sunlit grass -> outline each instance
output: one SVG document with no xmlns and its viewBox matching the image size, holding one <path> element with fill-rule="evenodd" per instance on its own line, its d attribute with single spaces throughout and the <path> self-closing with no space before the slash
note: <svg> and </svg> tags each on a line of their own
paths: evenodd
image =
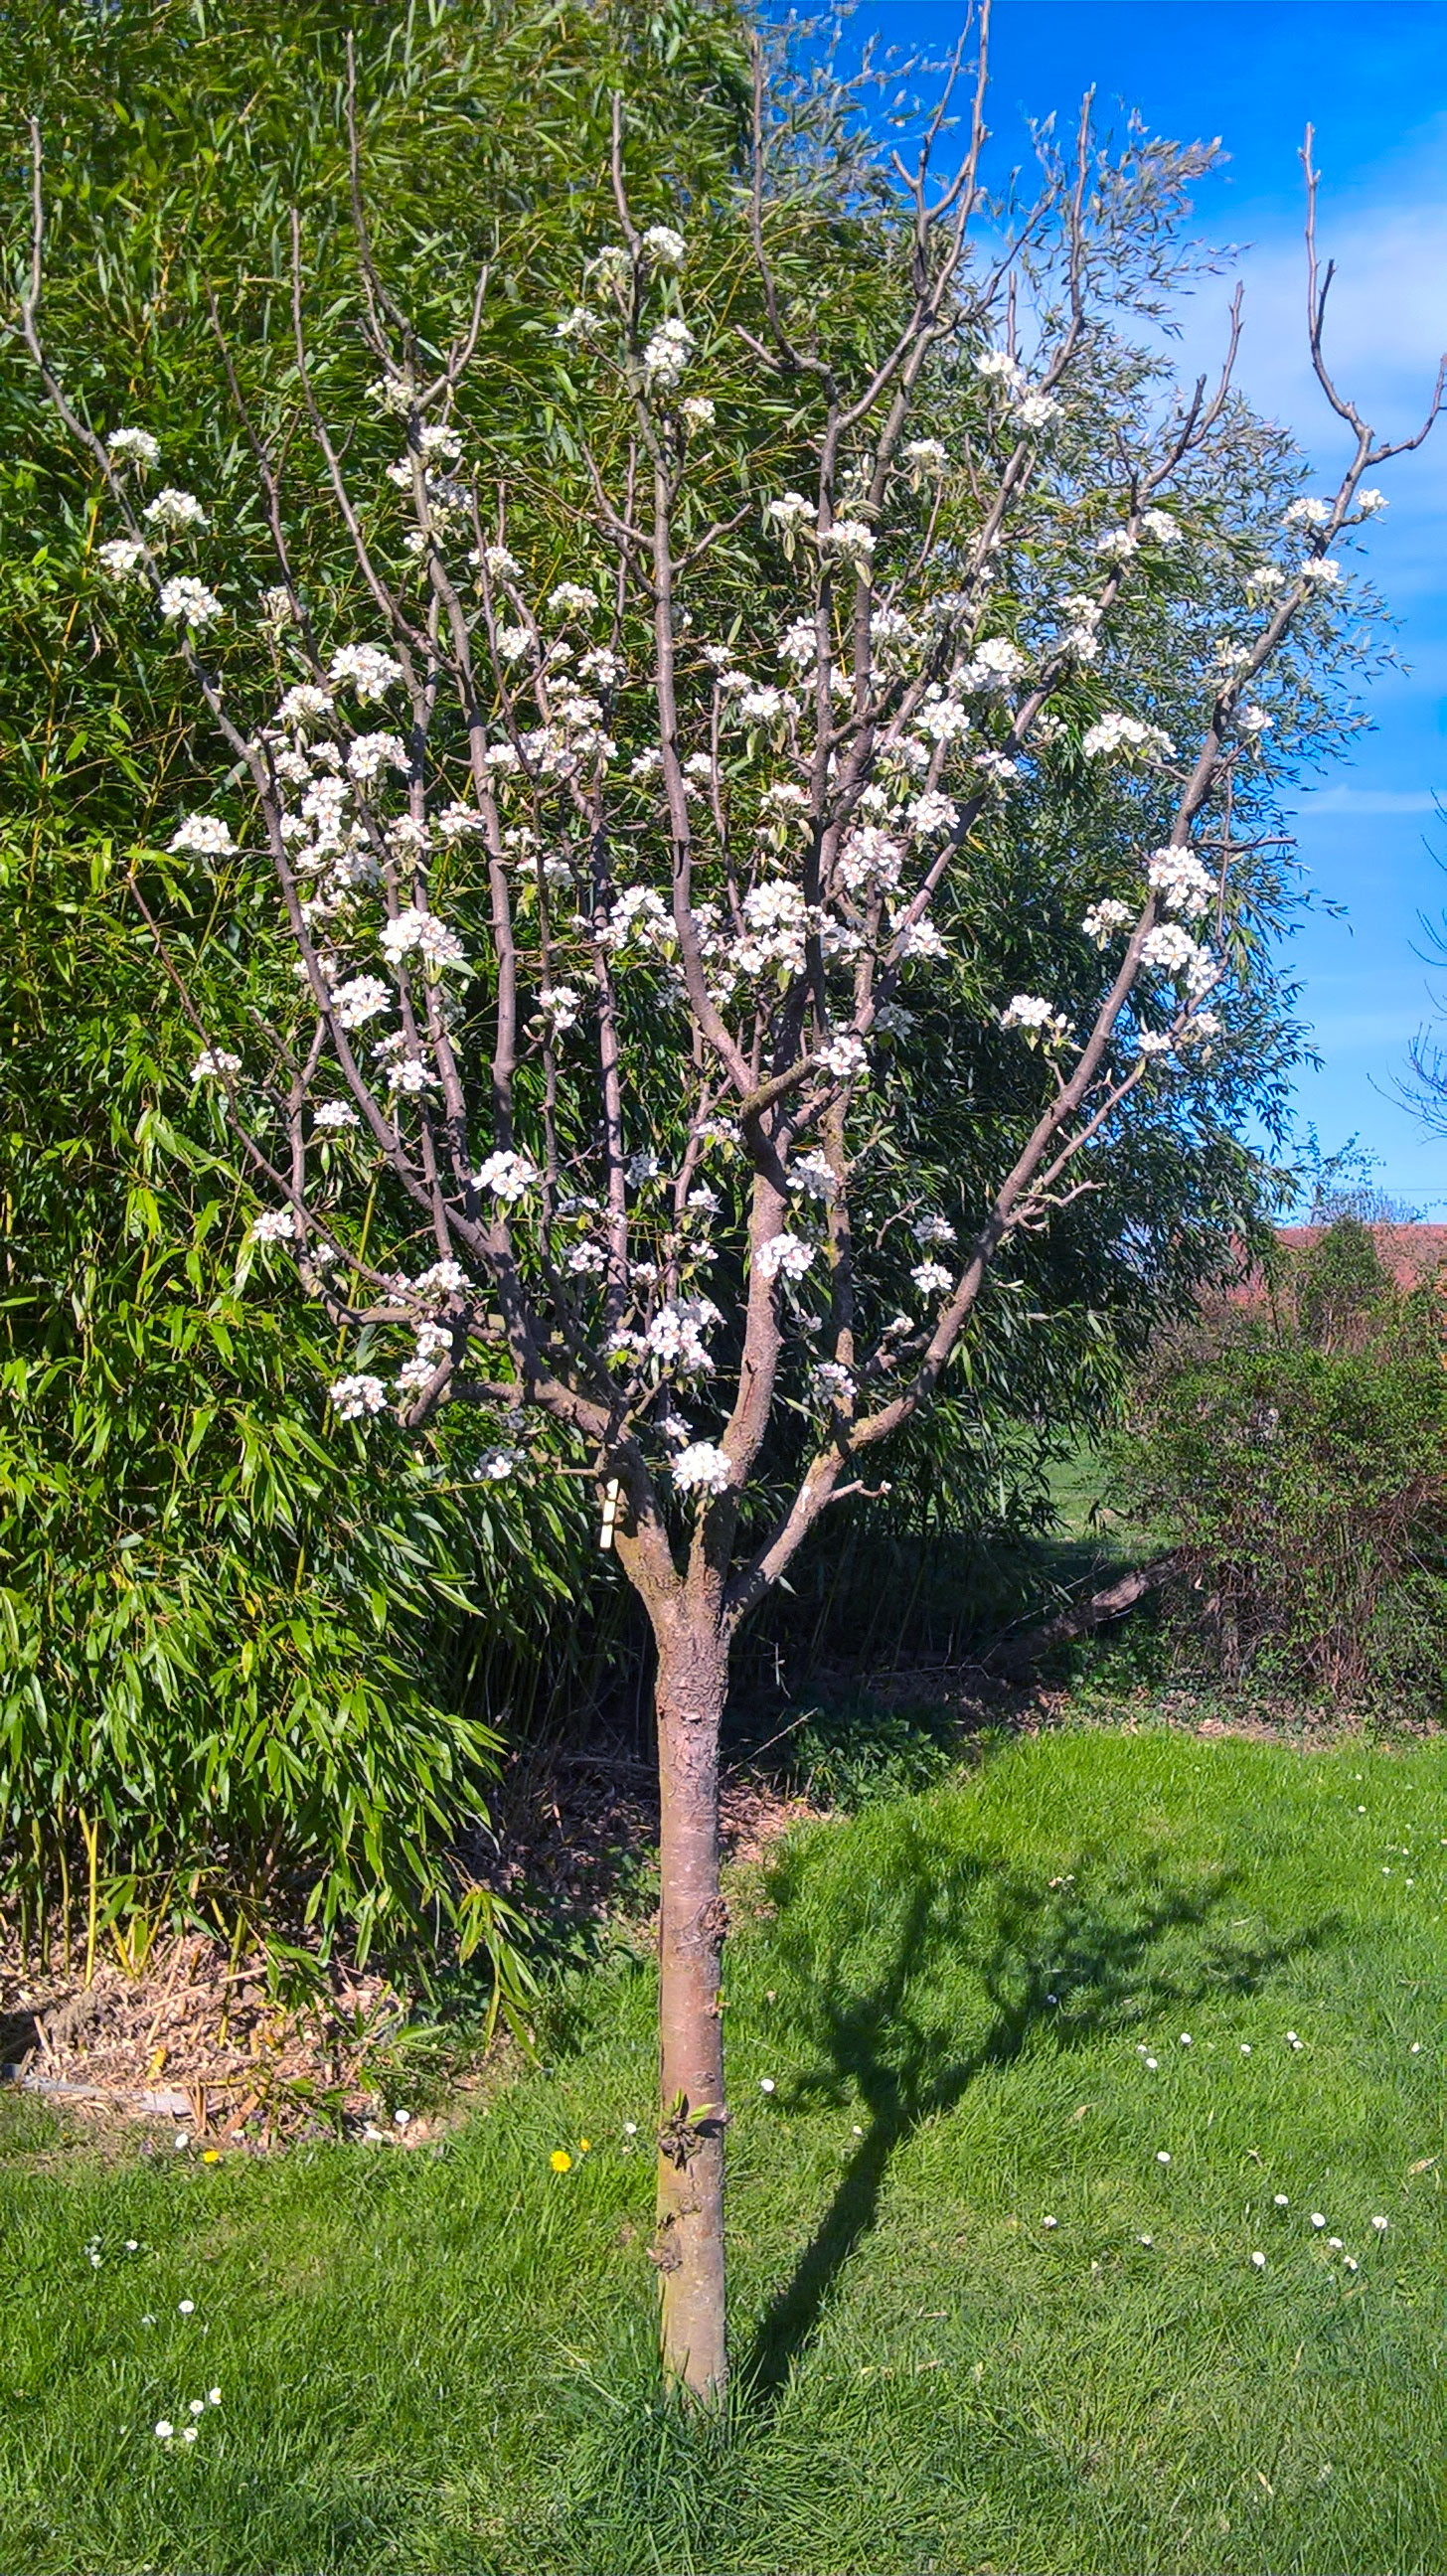
<svg viewBox="0 0 1447 2576">
<path fill-rule="evenodd" d="M 812 1830 L 736 1896 L 727 2008 L 734 2106 L 730 2208 L 739 2386 L 727 2439 L 688 2430 L 650 2402 L 650 1975 L 623 1954 L 569 1990 L 547 2039 L 554 2056 L 434 2152 L 362 2145 L 203 2168 L 190 2153 L 106 2165 L 15 2104 L 0 2166 L 0 2565 L 30 2571 L 495 2570 L 1042 2570 L 1430 2571 L 1445 2563 L 1443 2100 L 1447 1765 L 1437 1749 L 1300 1751 L 1085 1731 L 1015 1745 L 969 1781 Z M 189 2403 L 221 2389 L 183 2448 Z"/>
</svg>

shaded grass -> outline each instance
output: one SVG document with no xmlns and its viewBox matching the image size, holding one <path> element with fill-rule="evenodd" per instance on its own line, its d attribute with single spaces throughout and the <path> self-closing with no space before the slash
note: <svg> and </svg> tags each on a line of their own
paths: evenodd
<svg viewBox="0 0 1447 2576">
<path fill-rule="evenodd" d="M 729 2425 L 691 2430 L 652 2399 L 648 2156 L 622 2124 L 650 2118 L 652 1978 L 621 1952 L 560 1996 L 540 2067 L 445 2143 L 444 2153 L 338 2146 L 203 2168 L 188 2155 L 102 2166 L 1 2096 L 0 2565 L 21 2570 L 410 2571 L 1029 2570 L 1431 2571 L 1444 2564 L 1443 1914 L 1447 1765 L 1438 1749 L 1299 1751 L 1078 1731 L 1000 1750 L 970 1779 L 809 1830 L 736 1893 L 727 2005 L 734 2104 L 730 2214 L 739 2379 Z M 214 2382 L 224 2394 L 185 2453 L 150 2431 Z M 1354 2276 L 1325 2247 L 1328 2232 L 1360 2263 Z"/>
</svg>

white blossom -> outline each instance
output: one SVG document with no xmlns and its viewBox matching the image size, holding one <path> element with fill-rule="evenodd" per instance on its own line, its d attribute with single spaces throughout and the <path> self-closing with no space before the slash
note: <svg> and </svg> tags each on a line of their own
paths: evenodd
<svg viewBox="0 0 1447 2576">
<path fill-rule="evenodd" d="M 863 1042 L 853 1034 L 843 1034 L 834 1038 L 818 1050 L 816 1060 L 819 1065 L 840 1080 L 852 1079 L 863 1071 L 866 1063 L 866 1052 Z"/>
<path fill-rule="evenodd" d="M 103 571 L 112 579 L 123 584 L 141 578 L 149 559 L 147 549 L 138 539 L 117 538 L 105 541 L 97 548 L 97 559 Z"/>
<path fill-rule="evenodd" d="M 952 1275 L 947 1268 L 935 1261 L 924 1261 L 914 1267 L 909 1274 L 922 1296 L 941 1293 L 952 1285 Z"/>
<path fill-rule="evenodd" d="M 454 1258 L 444 1256 L 432 1264 L 411 1282 L 411 1293 L 419 1299 L 461 1293 L 469 1290 L 472 1284 L 466 1272 Z"/>
<path fill-rule="evenodd" d="M 584 1241 L 574 1246 L 569 1253 L 565 1266 L 569 1272 L 575 1275 L 602 1273 L 607 1267 L 607 1255 L 600 1246 L 590 1241 Z"/>
<path fill-rule="evenodd" d="M 229 826 L 223 818 L 194 814 L 185 817 L 172 837 L 169 847 L 173 853 L 185 853 L 206 857 L 231 855 L 235 847 Z"/>
<path fill-rule="evenodd" d="M 476 1177 L 479 1186 L 492 1191 L 495 1196 L 507 1203 L 515 1202 L 537 1183 L 539 1176 L 537 1169 L 527 1156 L 513 1151 L 500 1149 L 489 1156 L 479 1168 Z"/>
<path fill-rule="evenodd" d="M 203 1049 L 193 1065 L 190 1078 L 193 1085 L 209 1079 L 221 1079 L 238 1074 L 243 1066 L 241 1056 L 222 1049 Z"/>
<path fill-rule="evenodd" d="M 424 1061 L 413 1054 L 394 1059 L 388 1067 L 387 1082 L 390 1091 L 414 1097 L 438 1081 L 437 1073 Z"/>
<path fill-rule="evenodd" d="M 476 808 L 454 800 L 436 816 L 434 826 L 437 838 L 444 844 L 450 846 L 468 837 L 481 835 L 486 829 L 485 818 Z"/>
<path fill-rule="evenodd" d="M 1131 924 L 1135 916 L 1132 906 L 1117 899 L 1107 898 L 1090 908 L 1083 917 L 1081 927 L 1086 936 L 1093 940 L 1097 946 L 1103 949 L 1114 935 Z"/>
<path fill-rule="evenodd" d="M 408 906 L 384 923 L 380 935 L 380 944 L 389 964 L 395 968 L 406 957 L 417 954 L 427 968 L 437 971 L 466 964 L 465 952 L 456 933 L 435 915 L 416 906 Z"/>
<path fill-rule="evenodd" d="M 906 443 L 901 452 L 902 460 L 919 474 L 941 475 L 946 469 L 948 461 L 947 452 L 942 442 L 932 438 L 922 438 Z"/>
<path fill-rule="evenodd" d="M 923 1248 L 929 1245 L 952 1245 L 956 1239 L 956 1230 L 948 1220 L 936 1213 L 926 1213 L 913 1222 L 910 1229 L 916 1242 Z"/>
<path fill-rule="evenodd" d="M 1311 586 L 1324 588 L 1337 586 L 1341 580 L 1341 566 L 1335 559 L 1319 556 L 1307 558 L 1300 567 L 1298 578 Z"/>
<path fill-rule="evenodd" d="M 934 923 L 926 917 L 906 925 L 897 932 L 895 944 L 896 955 L 903 962 L 937 961 L 947 953 L 945 941 Z"/>
<path fill-rule="evenodd" d="M 332 712 L 334 702 L 329 692 L 315 683 L 294 684 L 283 696 L 277 712 L 277 721 L 300 731 L 317 722 Z"/>
<path fill-rule="evenodd" d="M 801 494 L 791 491 L 767 505 L 766 515 L 787 532 L 793 532 L 813 524 L 817 518 L 817 506 Z"/>
<path fill-rule="evenodd" d="M 666 1366 L 676 1367 L 682 1375 L 712 1374 L 713 1363 L 702 1338 L 704 1333 L 722 1322 L 721 1312 L 708 1298 L 700 1298 L 664 1303 L 650 1322 L 645 1335 L 646 1348 Z"/>
<path fill-rule="evenodd" d="M 557 1034 L 565 1034 L 576 1025 L 582 1010 L 582 998 L 572 986 L 561 985 L 540 988 L 538 998 L 540 1008 L 550 1019 Z"/>
<path fill-rule="evenodd" d="M 371 405 L 385 416 L 406 417 L 412 409 L 415 397 L 413 384 L 406 376 L 390 373 L 368 385 L 366 398 Z"/>
<path fill-rule="evenodd" d="M 819 537 L 820 553 L 853 566 L 856 570 L 867 571 L 872 561 L 876 544 L 875 532 L 864 521 L 842 517 Z"/>
<path fill-rule="evenodd" d="M 1023 1030 L 1033 1045 L 1043 1041 L 1049 1045 L 1061 1044 L 1069 1033 L 1069 1024 L 1064 1014 L 1058 1012 L 1050 1001 L 1040 996 L 1016 994 L 1001 1015 L 1001 1028 Z"/>
<path fill-rule="evenodd" d="M 655 330 L 644 349 L 643 364 L 645 382 L 650 390 L 666 393 L 676 390 L 695 345 L 693 333 L 679 317 L 667 317 Z"/>
<path fill-rule="evenodd" d="M 521 580 L 521 567 L 508 549 L 500 544 L 486 547 L 481 552 L 481 565 L 486 571 L 490 579 L 498 582 L 517 581 Z"/>
<path fill-rule="evenodd" d="M 297 1224 L 294 1210 L 288 1206 L 277 1210 L 264 1212 L 255 1219 L 251 1229 L 252 1240 L 261 1243 L 281 1242 L 296 1239 Z"/>
<path fill-rule="evenodd" d="M 1387 497 L 1380 490 L 1373 487 L 1362 487 L 1355 496 L 1356 505 L 1361 515 L 1369 517 L 1378 514 L 1388 506 Z"/>
<path fill-rule="evenodd" d="M 403 676 L 403 665 L 377 644 L 342 647 L 333 657 L 328 675 L 335 688 L 351 684 L 356 696 L 364 703 L 378 702 Z"/>
<path fill-rule="evenodd" d="M 716 1495 L 725 1491 L 730 1481 L 731 1464 L 726 1451 L 706 1440 L 689 1443 L 672 1461 L 671 1472 L 675 1484 L 680 1492 L 699 1490 Z"/>
<path fill-rule="evenodd" d="M 785 1277 L 795 1280 L 801 1279 L 813 1264 L 817 1248 L 787 1230 L 761 1243 L 757 1256 L 758 1267 L 763 1278 L 772 1280 L 782 1272 Z"/>
<path fill-rule="evenodd" d="M 1150 887 L 1161 896 L 1167 909 L 1190 918 L 1198 918 L 1211 908 L 1217 897 L 1218 889 L 1216 877 L 1190 850 L 1169 845 L 1155 851 L 1148 862 L 1147 874 Z"/>
<path fill-rule="evenodd" d="M 1166 923 L 1148 932 L 1142 944 L 1141 959 L 1143 964 L 1174 976 L 1185 977 L 1192 990 L 1199 990 L 1215 978 L 1214 960 L 1176 923 Z"/>
<path fill-rule="evenodd" d="M 161 451 L 158 441 L 151 433 L 137 427 L 123 427 L 113 432 L 106 443 L 109 458 L 113 465 L 133 464 L 142 469 L 151 467 L 158 463 Z"/>
<path fill-rule="evenodd" d="M 507 1481 L 516 1471 L 520 1463 L 519 1452 L 501 1447 L 494 1447 L 484 1452 L 471 1470 L 475 1481 L 500 1482 Z"/>
<path fill-rule="evenodd" d="M 1168 549 L 1180 541 L 1182 533 L 1179 523 L 1170 512 L 1157 508 L 1152 508 L 1142 512 L 1139 524 L 1142 534 L 1161 547 Z"/>
<path fill-rule="evenodd" d="M 318 1129 L 326 1131 L 337 1131 L 360 1128 L 361 1122 L 358 1111 L 351 1103 L 342 1101 L 331 1101 L 323 1104 L 315 1111 L 314 1124 Z"/>
<path fill-rule="evenodd" d="M 1159 728 L 1118 712 L 1109 712 L 1084 734 L 1082 748 L 1087 757 L 1106 755 L 1117 751 L 1157 753 L 1165 758 L 1172 755 L 1173 747 L 1168 736 Z"/>
<path fill-rule="evenodd" d="M 393 998 L 391 989 L 377 977 L 364 975 L 351 979 L 336 987 L 331 996 L 333 1009 L 338 1025 L 345 1029 L 360 1027 L 391 1007 Z"/>
<path fill-rule="evenodd" d="M 1244 577 L 1244 586 L 1248 592 L 1258 591 L 1269 592 L 1281 588 L 1287 578 L 1284 570 L 1274 562 L 1266 561 L 1251 568 Z"/>
<path fill-rule="evenodd" d="M 378 1414 L 386 1408 L 386 1391 L 379 1378 L 368 1374 L 354 1374 L 340 1377 L 329 1388 L 329 1398 L 340 1421 L 351 1421 Z"/>
<path fill-rule="evenodd" d="M 1011 390 L 1022 389 L 1025 381 L 1017 363 L 1007 351 L 989 348 L 975 354 L 973 363 L 978 374 L 988 381 L 998 381 Z"/>
<path fill-rule="evenodd" d="M 359 784 L 371 784 L 386 766 L 406 774 L 410 765 L 408 751 L 399 736 L 390 732 L 375 732 L 356 736 L 349 744 L 346 755 L 346 768 L 350 777 Z"/>
<path fill-rule="evenodd" d="M 854 1402 L 857 1390 L 854 1378 L 844 1364 L 834 1361 L 822 1361 L 810 1370 L 810 1385 L 818 1398 L 845 1409 Z"/>
<path fill-rule="evenodd" d="M 686 256 L 686 243 L 683 236 L 674 228 L 662 223 L 647 226 L 642 236 L 644 248 L 655 266 L 663 270 L 676 271 L 683 266 Z"/>
<path fill-rule="evenodd" d="M 1302 496 L 1293 501 L 1284 512 L 1283 524 L 1289 527 L 1320 527 L 1329 524 L 1332 516 L 1332 505 L 1322 498 Z"/>
<path fill-rule="evenodd" d="M 1044 427 L 1059 414 L 1061 407 L 1058 397 L 1039 391 L 1023 393 L 1014 405 L 1015 417 L 1025 429 L 1035 431 Z"/>
<path fill-rule="evenodd" d="M 792 1194 L 802 1194 L 828 1201 L 834 1197 L 838 1186 L 836 1177 L 825 1155 L 817 1150 L 798 1157 L 789 1169 L 788 1186 Z"/>
<path fill-rule="evenodd" d="M 1095 552 L 1105 560 L 1122 563 L 1129 560 L 1139 549 L 1139 537 L 1127 527 L 1104 532 L 1095 542 Z"/>
<path fill-rule="evenodd" d="M 1239 732 L 1249 739 L 1254 739 L 1273 727 L 1274 719 L 1268 712 L 1255 704 L 1238 709 L 1236 720 Z"/>
<path fill-rule="evenodd" d="M 164 486 L 145 508 L 142 515 L 146 524 L 165 534 L 198 533 L 204 531 L 209 524 L 205 510 L 195 496 L 179 487 Z"/>
<path fill-rule="evenodd" d="M 189 576 L 179 576 L 167 580 L 161 587 L 159 603 L 163 617 L 170 621 L 180 620 L 191 629 L 199 631 L 222 615 L 222 602 L 203 583 Z"/>
<path fill-rule="evenodd" d="M 958 809 L 949 797 L 934 789 L 924 791 L 906 808 L 906 820 L 913 831 L 922 838 L 931 838 L 938 834 L 952 832 L 958 824 Z"/>
</svg>

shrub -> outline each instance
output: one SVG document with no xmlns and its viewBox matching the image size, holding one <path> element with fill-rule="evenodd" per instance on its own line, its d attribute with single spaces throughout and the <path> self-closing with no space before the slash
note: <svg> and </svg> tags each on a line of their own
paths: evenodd
<svg viewBox="0 0 1447 2576">
<path fill-rule="evenodd" d="M 1296 1266 L 1286 1322 L 1240 1321 L 1163 1355 L 1140 1393 L 1124 1456 L 1125 1481 L 1134 1503 L 1157 1519 L 1180 1548 L 1181 1574 L 1169 1615 L 1179 1638 L 1205 1649 L 1228 1682 L 1247 1678 L 1350 1700 L 1385 1691 L 1396 1703 L 1440 1708 L 1447 1633 L 1447 1390 L 1436 1292 L 1399 1297 L 1382 1271 L 1366 1229 L 1349 1221 L 1332 1228 Z"/>
</svg>

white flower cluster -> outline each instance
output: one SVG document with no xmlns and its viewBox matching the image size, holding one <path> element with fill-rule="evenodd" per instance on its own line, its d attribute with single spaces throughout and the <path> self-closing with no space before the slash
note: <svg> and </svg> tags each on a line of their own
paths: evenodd
<svg viewBox="0 0 1447 2576">
<path fill-rule="evenodd" d="M 177 487 L 163 487 L 142 513 L 145 524 L 163 535 L 196 534 L 205 531 L 209 523 L 203 506 L 191 493 Z"/>
<path fill-rule="evenodd" d="M 864 1071 L 867 1060 L 865 1045 L 857 1036 L 845 1033 L 834 1038 L 818 1050 L 815 1061 L 838 1080 L 852 1080 Z"/>
<path fill-rule="evenodd" d="M 221 601 L 200 581 L 188 576 L 169 578 L 161 587 L 159 602 L 163 617 L 172 622 L 179 620 L 192 630 L 200 631 L 223 614 Z"/>
<path fill-rule="evenodd" d="M 220 1049 L 205 1049 L 198 1056 L 192 1068 L 190 1079 L 193 1085 L 209 1079 L 220 1079 L 236 1075 L 241 1071 L 242 1060 L 239 1055 Z"/>
<path fill-rule="evenodd" d="M 258 1243 L 274 1243 L 294 1240 L 298 1232 L 294 1210 L 288 1206 L 277 1210 L 265 1212 L 256 1218 L 251 1229 L 252 1240 Z"/>
<path fill-rule="evenodd" d="M 1167 923 L 1150 930 L 1142 944 L 1141 959 L 1143 964 L 1184 981 L 1191 993 L 1198 994 L 1207 990 L 1217 977 L 1216 961 L 1179 924 Z"/>
<path fill-rule="evenodd" d="M 147 549 L 140 541 L 128 538 L 116 538 L 105 541 L 97 548 L 97 560 L 108 577 L 122 584 L 140 579 L 149 560 Z"/>
<path fill-rule="evenodd" d="M 349 1102 L 332 1101 L 323 1104 L 315 1110 L 314 1121 L 316 1128 L 325 1132 L 336 1132 L 360 1128 L 361 1120 L 358 1111 Z"/>
<path fill-rule="evenodd" d="M 193 814 L 185 817 L 172 837 L 169 847 L 172 852 L 208 857 L 231 855 L 235 847 L 229 826 L 223 818 Z"/>
<path fill-rule="evenodd" d="M 845 1409 L 853 1405 L 857 1392 L 855 1380 L 846 1366 L 836 1361 L 824 1361 L 816 1364 L 810 1371 L 810 1385 L 817 1398 L 830 1405 Z"/>
<path fill-rule="evenodd" d="M 338 1026 L 348 1030 L 362 1026 L 390 1008 L 393 998 L 390 988 L 377 977 L 364 975 L 350 979 L 335 987 L 331 994 L 332 1010 Z"/>
<path fill-rule="evenodd" d="M 841 518 L 819 536 L 819 549 L 821 556 L 842 562 L 861 572 L 866 572 L 872 562 L 876 544 L 875 531 L 866 523 L 857 519 Z"/>
<path fill-rule="evenodd" d="M 937 1261 L 926 1260 L 915 1266 L 910 1273 L 911 1278 L 921 1295 L 940 1294 L 952 1285 L 952 1273 Z"/>
<path fill-rule="evenodd" d="M 907 443 L 901 451 L 902 461 L 920 476 L 944 474 L 948 462 L 946 449 L 938 439 L 922 438 Z"/>
<path fill-rule="evenodd" d="M 1288 527 L 1320 528 L 1329 524 L 1332 516 L 1332 506 L 1322 498 L 1302 496 L 1293 501 L 1284 512 L 1283 524 Z"/>
<path fill-rule="evenodd" d="M 1069 1021 L 1049 1000 L 1036 995 L 1016 994 L 1001 1015 L 1001 1028 L 1022 1030 L 1032 1045 L 1044 1044 L 1051 1047 L 1064 1043 L 1069 1035 Z"/>
<path fill-rule="evenodd" d="M 786 1278 L 797 1281 L 805 1276 L 816 1258 L 816 1246 L 787 1230 L 761 1243 L 757 1257 L 759 1270 L 764 1279 L 773 1280 L 782 1273 Z"/>
<path fill-rule="evenodd" d="M 681 1449 L 672 1462 L 671 1471 L 674 1483 L 680 1492 L 702 1491 L 715 1496 L 724 1492 L 730 1481 L 731 1463 L 726 1452 L 720 1447 L 706 1441 L 696 1441 Z"/>
<path fill-rule="evenodd" d="M 1169 736 L 1160 728 L 1118 712 L 1110 712 L 1096 722 L 1083 736 L 1082 749 L 1088 758 L 1123 752 L 1128 756 L 1138 752 L 1148 756 L 1173 757 L 1174 747 Z"/>
<path fill-rule="evenodd" d="M 656 223 L 646 228 L 642 237 L 644 250 L 657 269 L 674 272 L 682 268 L 686 257 L 686 243 L 684 237 L 675 229 L 663 223 Z"/>
<path fill-rule="evenodd" d="M 407 957 L 417 955 L 427 969 L 437 973 L 449 967 L 465 967 L 466 956 L 458 935 L 435 915 L 416 906 L 408 906 L 382 925 L 380 944 L 387 961 L 394 969 Z"/>
<path fill-rule="evenodd" d="M 527 1156 L 510 1150 L 498 1150 L 488 1157 L 479 1168 L 476 1176 L 478 1184 L 509 1205 L 517 1202 L 537 1183 L 540 1177 L 536 1167 Z"/>
<path fill-rule="evenodd" d="M 144 470 L 158 463 L 161 453 L 159 444 L 153 435 L 139 428 L 125 426 L 113 432 L 107 443 L 107 454 L 114 465 L 132 464 Z"/>
<path fill-rule="evenodd" d="M 340 1421 L 350 1421 L 380 1414 L 386 1407 L 386 1390 L 378 1377 L 366 1374 L 345 1375 L 333 1382 L 328 1391 L 330 1400 Z"/>
<path fill-rule="evenodd" d="M 1131 905 L 1117 899 L 1107 898 L 1090 908 L 1082 918 L 1081 929 L 1102 950 L 1116 934 L 1130 925 L 1135 916 Z"/>
<path fill-rule="evenodd" d="M 643 355 L 644 381 L 649 391 L 667 394 L 677 389 L 695 346 L 694 335 L 680 318 L 670 317 L 659 324 L 646 345 Z"/>
<path fill-rule="evenodd" d="M 704 1333 L 722 1323 L 721 1311 L 706 1297 L 663 1303 L 648 1325 L 645 1340 L 648 1351 L 665 1367 L 673 1369 L 681 1376 L 712 1374 L 714 1365 L 703 1339 Z"/>
<path fill-rule="evenodd" d="M 1189 850 L 1172 845 L 1155 850 L 1148 863 L 1147 876 L 1151 888 L 1161 896 L 1167 909 L 1191 919 L 1198 918 L 1211 908 L 1217 896 L 1217 881 L 1208 868 Z"/>
<path fill-rule="evenodd" d="M 403 677 L 403 665 L 378 645 L 363 644 L 343 647 L 334 654 L 327 674 L 334 687 L 350 686 L 362 703 L 377 703 Z"/>
</svg>

